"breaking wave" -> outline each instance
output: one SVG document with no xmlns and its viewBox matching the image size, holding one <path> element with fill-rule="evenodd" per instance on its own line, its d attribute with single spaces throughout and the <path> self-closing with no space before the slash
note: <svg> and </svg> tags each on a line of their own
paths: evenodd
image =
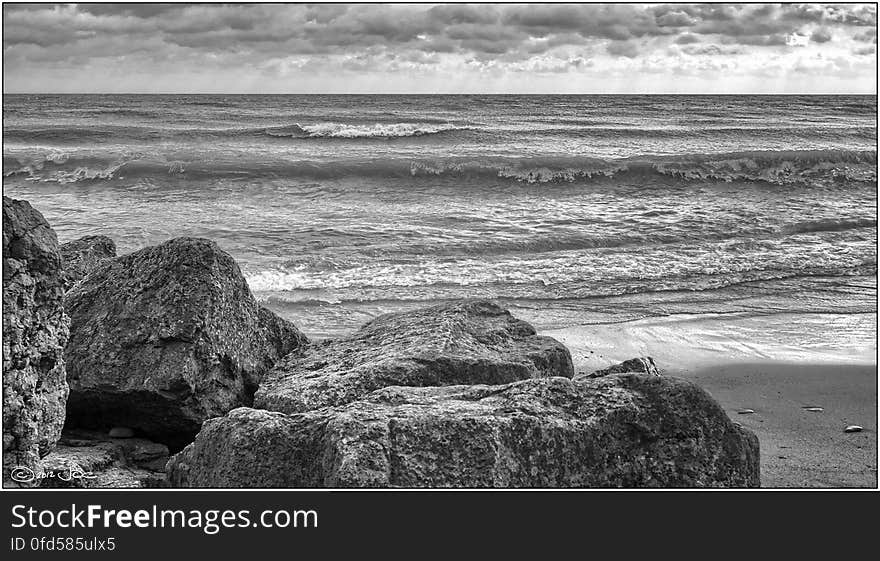
<svg viewBox="0 0 880 561">
<path fill-rule="evenodd" d="M 721 154 L 698 154 L 683 156 L 661 156 L 628 158 L 613 160 L 582 158 L 532 159 L 488 162 L 477 160 L 462 162 L 412 162 L 411 175 L 459 175 L 476 174 L 491 175 L 526 183 L 568 183 L 614 177 L 656 175 L 689 181 L 704 180 L 725 182 L 742 181 L 757 181 L 775 184 L 796 183 L 818 178 L 863 181 L 876 181 L 877 151 L 842 151 L 821 150 L 811 151 L 749 152 Z"/>
<path fill-rule="evenodd" d="M 581 255 L 562 255 L 551 262 L 540 259 L 533 260 L 531 270 L 511 267 L 507 261 L 488 265 L 483 261 L 463 259 L 453 263 L 437 262 L 391 266 L 363 264 L 349 269 L 336 271 L 316 270 L 264 270 L 245 274 L 250 289 L 261 296 L 298 291 L 349 291 L 423 288 L 426 295 L 434 294 L 443 287 L 505 286 L 505 293 L 517 285 L 525 294 L 554 293 L 553 287 L 566 287 L 560 297 L 569 297 L 577 285 L 582 296 L 605 296 L 660 291 L 705 291 L 747 282 L 774 280 L 799 276 L 852 275 L 876 275 L 876 263 L 864 256 L 833 257 L 811 264 L 785 264 L 782 259 L 772 267 L 754 268 L 751 263 L 732 261 L 708 273 L 697 266 L 679 263 L 653 275 L 635 280 L 622 269 L 615 268 L 593 278 L 584 278 L 584 271 L 576 272 L 575 268 L 553 269 L 555 273 L 547 273 L 546 264 L 573 262 L 585 258 Z M 325 293 L 322 299 L 339 298 L 339 293 Z M 707 262 L 713 258 L 708 251 L 704 257 Z"/>
<path fill-rule="evenodd" d="M 265 129 L 265 133 L 270 136 L 300 138 L 390 138 L 423 136 L 459 130 L 469 130 L 469 127 L 459 127 L 451 124 L 399 123 L 359 125 L 330 122 L 323 122 L 310 125 L 304 125 L 296 124 L 291 126 Z"/>
<path fill-rule="evenodd" d="M 319 161 L 307 160 L 247 159 L 240 157 L 228 157 L 207 161 L 194 158 L 168 159 L 142 154 L 114 154 L 104 157 L 92 155 L 86 157 L 55 150 L 32 156 L 4 156 L 3 166 L 4 176 L 23 175 L 29 180 L 65 183 L 107 179 L 174 176 L 181 179 L 195 179 L 217 177 L 258 177 L 262 176 L 316 179 L 330 179 L 350 177 L 416 179 L 420 178 L 489 179 L 528 184 L 581 183 L 634 180 L 647 185 L 650 179 L 684 183 L 693 181 L 727 183 L 737 181 L 759 182 L 776 185 L 830 185 L 846 181 L 877 182 L 877 151 L 836 151 L 832 150 L 728 153 L 679 156 L 651 156 L 616 159 L 581 157 L 409 159 L 405 158 Z M 343 132 L 326 130 L 326 134 L 355 134 L 350 128 Z"/>
</svg>

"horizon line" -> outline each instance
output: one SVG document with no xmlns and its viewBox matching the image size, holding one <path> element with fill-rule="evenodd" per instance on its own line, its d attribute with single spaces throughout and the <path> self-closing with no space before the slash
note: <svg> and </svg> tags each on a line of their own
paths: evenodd
<svg viewBox="0 0 880 561">
<path fill-rule="evenodd" d="M 29 91 L 27 92 L 2 92 L 2 95 L 242 95 L 372 95 L 389 95 L 430 96 L 437 95 L 450 96 L 454 95 L 469 96 L 477 96 L 481 95 L 490 96 L 514 95 L 519 96 L 690 96 L 698 95 L 713 96 L 831 96 L 840 95 L 879 96 L 876 91 L 872 93 L 848 92 L 780 92 L 776 93 L 758 92 L 712 93 L 689 92 L 685 93 L 679 92 L 674 93 L 656 92 L 608 93 L 532 92 L 453 92 L 337 92 L 266 92 L 262 93 L 252 92 L 139 92 L 135 91 L 125 92 L 71 92 Z"/>
</svg>

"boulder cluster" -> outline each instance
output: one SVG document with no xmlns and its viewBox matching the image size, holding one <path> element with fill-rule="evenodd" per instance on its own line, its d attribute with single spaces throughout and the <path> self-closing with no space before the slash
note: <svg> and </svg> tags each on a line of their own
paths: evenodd
<svg viewBox="0 0 880 561">
<path fill-rule="evenodd" d="M 760 485 L 757 437 L 730 420 L 715 400 L 693 383 L 661 374 L 648 356 L 576 377 L 568 349 L 494 303 L 481 300 L 455 301 L 377 317 L 347 337 L 316 342 L 256 302 L 235 260 L 210 240 L 181 237 L 119 257 L 111 239 L 93 235 L 60 246 L 48 223 L 28 203 L 3 197 L 4 485 L 59 487 L 542 487 L 752 487 Z"/>
</svg>

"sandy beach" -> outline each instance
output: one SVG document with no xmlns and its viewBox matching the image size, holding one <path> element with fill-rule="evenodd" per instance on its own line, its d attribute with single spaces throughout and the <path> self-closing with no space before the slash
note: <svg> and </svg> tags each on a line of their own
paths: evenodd
<svg viewBox="0 0 880 561">
<path fill-rule="evenodd" d="M 652 356 L 665 375 L 681 377 L 699 384 L 720 402 L 732 419 L 753 430 L 760 439 L 763 488 L 875 488 L 877 484 L 877 412 L 876 315 L 782 314 L 765 316 L 677 316 L 608 325 L 590 325 L 544 332 L 564 342 L 572 352 L 576 371 L 589 371 L 636 356 Z M 863 426 L 862 433 L 844 433 L 844 429 L 852 424 Z M 805 408 L 821 407 L 823 411 L 809 411 Z"/>
</svg>

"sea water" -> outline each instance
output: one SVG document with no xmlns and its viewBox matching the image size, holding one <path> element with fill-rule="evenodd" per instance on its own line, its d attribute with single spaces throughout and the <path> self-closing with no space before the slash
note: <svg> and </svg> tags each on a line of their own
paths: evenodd
<svg viewBox="0 0 880 561">
<path fill-rule="evenodd" d="M 877 235 L 877 104 L 874 96 L 675 96 L 5 95 L 3 110 L 3 193 L 30 201 L 48 219 L 62 242 L 93 234 L 107 234 L 124 254 L 180 235 L 210 238 L 237 260 L 256 298 L 315 338 L 345 334 L 375 315 L 465 296 L 495 299 L 541 329 L 619 322 L 679 314 L 872 314 L 876 309 Z"/>
</svg>

